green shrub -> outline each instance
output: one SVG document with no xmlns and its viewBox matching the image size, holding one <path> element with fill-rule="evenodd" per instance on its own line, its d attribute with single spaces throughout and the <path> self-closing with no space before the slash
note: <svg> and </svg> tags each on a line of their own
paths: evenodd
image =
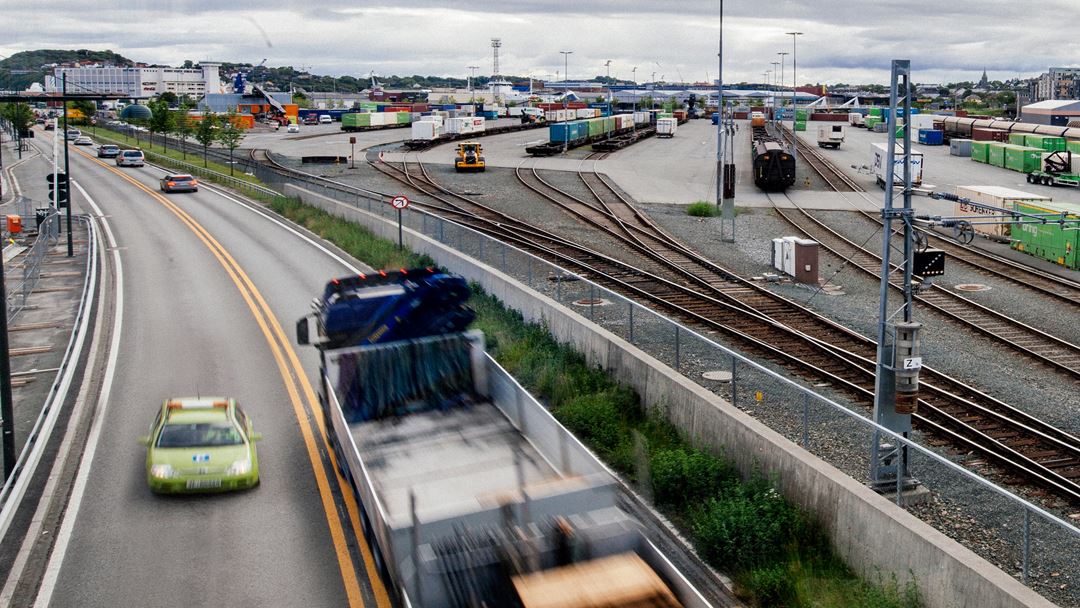
<svg viewBox="0 0 1080 608">
<path fill-rule="evenodd" d="M 739 571 L 768 564 L 783 557 L 794 540 L 802 535 L 803 519 L 797 509 L 788 503 L 767 483 L 761 480 L 753 480 L 744 484 L 730 486 L 722 497 L 708 499 L 701 505 L 690 510 L 691 528 L 694 540 L 704 558 L 716 568 L 726 571 Z"/>
<path fill-rule="evenodd" d="M 568 428 L 600 454 L 607 456 L 614 452 L 629 434 L 626 427 L 623 414 L 608 392 L 596 394 L 583 394 L 557 407 L 554 412 L 556 417 Z"/>
<path fill-rule="evenodd" d="M 720 459 L 700 450 L 686 447 L 676 447 L 656 450 L 650 459 L 650 469 L 654 497 L 658 503 L 670 505 L 680 509 L 700 503 L 719 494 L 722 486 L 737 479 L 732 470 Z"/>
<path fill-rule="evenodd" d="M 687 214 L 696 217 L 713 217 L 719 215 L 719 211 L 716 205 L 705 201 L 698 201 L 687 206 Z"/>
<path fill-rule="evenodd" d="M 753 570 L 740 578 L 740 595 L 749 603 L 756 606 L 766 606 L 770 607 L 792 605 L 795 598 L 794 580 L 784 563 L 776 563 L 769 566 Z"/>
</svg>

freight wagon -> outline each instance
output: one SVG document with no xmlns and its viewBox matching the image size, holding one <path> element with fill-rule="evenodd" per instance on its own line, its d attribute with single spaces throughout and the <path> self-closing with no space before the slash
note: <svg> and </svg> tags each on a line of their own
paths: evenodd
<svg viewBox="0 0 1080 608">
<path fill-rule="evenodd" d="M 549 124 L 549 142 L 526 148 L 527 154 L 542 156 L 555 154 L 564 150 L 590 144 L 599 143 L 628 134 L 634 131 L 636 114 L 618 114 L 613 116 L 555 123 Z"/>
<path fill-rule="evenodd" d="M 337 461 L 358 499 L 366 541 L 397 605 L 436 608 L 463 606 L 607 606 L 611 603 L 582 603 L 581 598 L 639 598 L 633 606 L 707 608 L 710 604 L 641 531 L 641 524 L 620 508 L 620 489 L 606 467 L 484 351 L 484 337 L 479 331 L 463 331 L 473 316 L 461 305 L 469 295 L 465 280 L 427 268 L 332 280 L 316 303 L 317 335 L 310 333 L 310 316 L 297 323 L 297 341 L 316 344 L 320 355 L 320 407 Z"/>
<path fill-rule="evenodd" d="M 352 112 L 341 115 L 342 131 L 353 131 L 408 127 L 412 122 L 412 116 L 410 112 Z"/>
<path fill-rule="evenodd" d="M 1038 214 L 1050 221 L 1044 224 L 1032 218 L 1028 218 L 1021 222 L 1013 225 L 1011 233 L 1013 249 L 1029 254 L 1073 270 L 1080 270 L 1080 228 L 1080 206 L 1057 202 L 1034 203 L 1018 202 L 1013 209 L 1018 212 Z M 1064 223 L 1054 223 L 1055 219 Z"/>
<path fill-rule="evenodd" d="M 954 202 L 954 215 L 969 218 L 972 227 L 975 231 L 993 238 L 1002 240 L 1010 234 L 1010 224 L 1004 222 L 1007 212 L 990 209 L 971 203 L 979 203 L 1000 209 L 1012 210 L 1018 202 L 1026 202 L 1040 204 L 1048 203 L 1052 200 L 1048 197 L 1003 187 L 970 185 L 956 187 L 955 195 L 968 200 Z"/>
<path fill-rule="evenodd" d="M 785 190 L 794 183 L 796 175 L 796 162 L 794 157 L 782 142 L 769 133 L 765 126 L 753 127 L 751 138 L 752 169 L 755 185 L 765 191 L 781 191 Z"/>
<path fill-rule="evenodd" d="M 1050 136 L 1072 141 L 1080 141 L 1080 128 L 1060 126 L 1044 125 L 987 118 L 983 119 L 964 117 L 954 117 L 942 116 L 939 127 L 935 122 L 935 128 L 939 128 L 944 131 L 947 139 L 952 137 L 978 139 L 975 135 L 976 130 L 989 130 L 1006 133 L 1006 139 L 1010 133 L 1019 133 Z"/>
<path fill-rule="evenodd" d="M 427 120 L 440 120 L 440 127 L 436 129 L 424 126 L 416 127 L 414 122 L 412 137 L 404 142 L 405 146 L 411 150 L 424 150 L 436 145 L 464 138 L 470 139 L 482 136 L 499 134 L 539 128 L 547 125 L 543 121 L 491 126 L 485 121 L 482 128 L 471 122 L 467 125 L 463 122 L 451 122 L 462 121 L 485 120 L 480 118 L 462 116 L 446 118 L 437 115 L 421 116 L 420 122 Z"/>
</svg>

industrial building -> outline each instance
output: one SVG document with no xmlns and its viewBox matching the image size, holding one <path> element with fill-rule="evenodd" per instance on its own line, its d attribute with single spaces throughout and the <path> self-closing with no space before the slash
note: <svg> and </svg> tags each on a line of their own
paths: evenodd
<svg viewBox="0 0 1080 608">
<path fill-rule="evenodd" d="M 1021 110 L 1021 122 L 1057 126 L 1068 126 L 1070 121 L 1080 120 L 1080 100 L 1072 99 L 1046 100 L 1023 106 Z"/>
<path fill-rule="evenodd" d="M 199 68 L 190 69 L 166 67 L 124 67 L 106 66 L 84 67 L 55 67 L 54 75 L 46 77 L 46 92 L 59 92 L 65 75 L 68 90 L 74 92 L 91 92 L 132 97 L 152 97 L 168 91 L 178 95 L 201 97 L 209 93 L 217 93 L 221 90 L 220 63 L 203 62 Z"/>
</svg>

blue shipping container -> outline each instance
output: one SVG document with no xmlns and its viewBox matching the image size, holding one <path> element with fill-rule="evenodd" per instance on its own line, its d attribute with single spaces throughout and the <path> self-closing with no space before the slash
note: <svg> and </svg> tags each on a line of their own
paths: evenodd
<svg viewBox="0 0 1080 608">
<path fill-rule="evenodd" d="M 918 135 L 918 140 L 920 144 L 931 145 L 943 145 L 943 131 L 931 129 L 920 129 Z"/>
<path fill-rule="evenodd" d="M 587 138 L 588 134 L 588 124 L 583 121 L 573 121 L 575 122 L 554 123 L 549 126 L 550 141 L 560 143 L 573 142 Z"/>
<path fill-rule="evenodd" d="M 719 119 L 719 114 L 718 112 L 714 112 L 711 116 L 711 120 L 713 125 L 718 125 Z"/>
</svg>

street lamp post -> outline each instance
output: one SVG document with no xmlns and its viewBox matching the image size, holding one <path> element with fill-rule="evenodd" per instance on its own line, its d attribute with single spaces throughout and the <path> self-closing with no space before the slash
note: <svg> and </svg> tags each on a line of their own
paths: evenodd
<svg viewBox="0 0 1080 608">
<path fill-rule="evenodd" d="M 474 102 L 473 90 L 472 85 L 472 81 L 475 76 L 475 72 L 480 66 L 466 66 L 470 70 L 470 74 L 468 78 L 467 87 L 470 97 L 470 103 Z"/>
<path fill-rule="evenodd" d="M 772 81 L 773 89 L 772 104 L 773 106 L 772 119 L 775 126 L 776 121 L 777 98 L 779 91 L 776 82 L 779 72 L 778 67 L 780 62 L 775 61 L 769 63 L 774 66 L 772 73 Z"/>
<path fill-rule="evenodd" d="M 785 84 L 784 78 L 785 60 L 785 56 L 790 53 L 784 52 L 777 52 L 781 59 L 780 66 L 781 64 L 781 71 L 779 92 L 782 92 L 782 89 Z M 780 104 L 782 107 L 782 98 Z"/>
<path fill-rule="evenodd" d="M 797 118 L 797 47 L 796 49 L 797 36 L 802 35 L 802 32 L 795 31 L 786 33 L 793 36 L 793 80 L 792 103 L 793 121 L 792 130 L 793 138 L 797 138 L 796 126 Z M 797 168 L 797 146 L 793 146 L 792 153 L 793 158 L 796 162 Z"/>
<path fill-rule="evenodd" d="M 564 87 L 563 89 L 564 121 L 569 121 L 569 117 L 567 116 L 568 98 L 568 56 L 574 52 L 571 49 L 566 51 L 560 51 L 560 53 L 564 55 L 564 66 L 563 77 Z M 564 143 L 564 153 L 568 148 L 568 135 L 566 135 Z"/>
</svg>

